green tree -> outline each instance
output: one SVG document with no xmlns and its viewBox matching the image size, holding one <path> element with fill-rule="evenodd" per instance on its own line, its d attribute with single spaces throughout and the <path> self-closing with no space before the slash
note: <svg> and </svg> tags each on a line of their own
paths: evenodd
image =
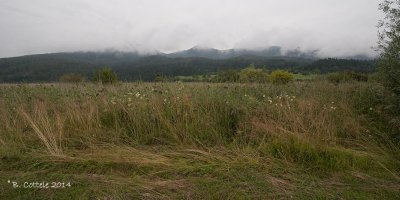
<svg viewBox="0 0 400 200">
<path fill-rule="evenodd" d="M 400 0 L 385 0 L 380 5 L 380 10 L 385 13 L 385 18 L 379 22 L 378 28 L 380 26 L 379 35 L 379 39 L 380 39 L 378 44 L 381 51 L 379 62 L 379 65 L 382 76 L 383 84 L 388 88 L 395 94 L 400 97 Z"/>
<path fill-rule="evenodd" d="M 294 75 L 291 73 L 287 71 L 281 70 L 276 70 L 272 72 L 270 78 L 272 83 L 277 84 L 286 84 L 293 80 L 294 79 Z"/>
<path fill-rule="evenodd" d="M 107 84 L 111 84 L 116 82 L 117 80 L 117 75 L 111 70 L 113 69 L 107 68 L 103 68 L 103 69 L 96 71 L 93 78 L 93 81 L 98 82 L 104 83 Z"/>
<path fill-rule="evenodd" d="M 392 93 L 388 101 L 391 105 L 386 106 L 386 112 L 390 114 L 390 119 L 388 120 L 397 134 L 396 138 L 400 138 L 400 68 L 400 0 L 384 0 L 380 5 L 380 10 L 385 14 L 385 18 L 379 22 L 379 36 L 380 36 L 378 44 L 381 51 L 380 58 L 378 63 L 382 77 L 382 82 Z"/>
</svg>

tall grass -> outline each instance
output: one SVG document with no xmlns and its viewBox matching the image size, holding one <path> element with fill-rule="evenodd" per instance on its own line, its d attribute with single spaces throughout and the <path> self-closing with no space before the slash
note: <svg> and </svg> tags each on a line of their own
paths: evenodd
<svg viewBox="0 0 400 200">
<path fill-rule="evenodd" d="M 239 182 L 251 180 L 258 184 L 260 188 L 266 187 L 262 181 L 266 172 L 275 173 L 270 167 L 283 162 L 285 167 L 277 170 L 284 171 L 295 166 L 311 174 L 318 175 L 335 174 L 348 171 L 353 171 L 369 173 L 379 171 L 387 172 L 386 176 L 398 179 L 399 175 L 398 145 L 389 134 L 387 124 L 377 116 L 381 104 L 375 99 L 378 89 L 368 93 L 362 92 L 367 89 L 381 87 L 373 83 L 345 83 L 336 85 L 323 81 L 296 83 L 285 85 L 255 84 L 161 83 L 132 83 L 112 85 L 76 84 L 64 84 L 0 85 L 0 156 L 7 161 L 14 155 L 49 155 L 53 159 L 68 163 L 58 170 L 99 174 L 115 172 L 123 174 L 138 173 L 142 176 L 154 176 L 163 178 L 192 176 L 197 177 L 209 176 Z M 288 181 L 272 176 L 267 179 L 282 192 L 290 194 L 294 189 L 291 184 L 303 182 L 296 177 L 287 177 Z M 236 194 L 245 194 L 252 190 L 232 185 L 230 191 Z M 141 182 L 155 188 L 157 181 L 146 181 Z M 37 167 L 49 168 L 47 162 L 33 165 Z M 177 181 L 170 184 L 180 187 L 186 181 Z M 153 149 L 157 149 L 158 154 L 153 153 Z M 218 188 L 218 184 L 208 189 Z"/>
<path fill-rule="evenodd" d="M 20 139 L 25 143 L 37 138 L 51 155 L 63 155 L 63 149 L 86 148 L 96 144 L 152 145 L 159 144 L 205 147 L 220 146 L 252 146 L 256 147 L 277 139 L 285 141 L 294 138 L 305 143 L 325 147 L 341 147 L 359 151 L 370 152 L 374 143 L 373 132 L 375 127 L 370 127 L 366 118 L 353 107 L 355 92 L 360 86 L 355 84 L 344 84 L 337 86 L 323 82 L 316 83 L 301 83 L 279 86 L 252 84 L 204 84 L 200 83 L 186 84 L 173 83 L 167 84 L 123 84 L 115 86 L 81 85 L 70 85 L 66 84 L 54 85 L 2 86 L 3 97 L 1 121 L 2 128 L 1 144 L 7 144 L 10 137 L 7 132 L 19 135 L 24 134 Z M 18 121 L 18 125 L 10 125 L 14 121 Z"/>
</svg>

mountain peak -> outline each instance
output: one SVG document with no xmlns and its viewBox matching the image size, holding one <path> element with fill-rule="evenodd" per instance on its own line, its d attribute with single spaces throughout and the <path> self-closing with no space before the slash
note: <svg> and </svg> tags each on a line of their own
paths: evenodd
<svg viewBox="0 0 400 200">
<path fill-rule="evenodd" d="M 200 45 L 196 45 L 191 48 L 187 50 L 209 50 L 214 48 L 212 48 Z"/>
</svg>

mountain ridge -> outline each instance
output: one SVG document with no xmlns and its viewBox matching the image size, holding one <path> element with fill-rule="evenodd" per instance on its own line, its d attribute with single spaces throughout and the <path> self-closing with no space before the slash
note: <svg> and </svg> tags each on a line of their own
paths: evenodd
<svg viewBox="0 0 400 200">
<path fill-rule="evenodd" d="M 175 52 L 167 53 L 160 51 L 156 51 L 152 52 L 142 53 L 138 51 L 122 51 L 114 49 L 107 49 L 100 51 L 80 51 L 64 52 L 46 53 L 17 56 L 0 58 L 1 59 L 22 57 L 29 56 L 34 56 L 54 54 L 54 55 L 63 54 L 89 54 L 93 55 L 102 54 L 114 55 L 116 58 L 121 57 L 125 57 L 129 56 L 133 58 L 144 57 L 148 56 L 159 55 L 171 58 L 185 58 L 196 57 L 212 59 L 228 59 L 240 56 L 250 56 L 252 55 L 264 57 L 298 57 L 310 59 L 315 59 L 330 58 L 317 55 L 319 51 L 318 49 L 306 51 L 302 51 L 300 48 L 290 49 L 284 51 L 281 46 L 272 46 L 265 48 L 254 49 L 238 48 L 224 49 L 224 50 L 196 45 L 191 48 Z M 367 55 L 361 54 L 356 54 L 358 55 L 343 57 L 338 57 L 336 58 L 347 59 L 372 60 L 376 58 Z"/>
</svg>

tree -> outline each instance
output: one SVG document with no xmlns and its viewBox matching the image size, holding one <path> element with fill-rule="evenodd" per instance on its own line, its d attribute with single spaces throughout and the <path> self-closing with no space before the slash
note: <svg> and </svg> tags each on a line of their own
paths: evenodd
<svg viewBox="0 0 400 200">
<path fill-rule="evenodd" d="M 400 0 L 385 0 L 380 5 L 380 10 L 384 12 L 385 18 L 379 22 L 379 39 L 378 46 L 381 51 L 379 62 L 379 67 L 382 75 L 382 79 L 385 86 L 398 96 L 400 96 Z"/>
<path fill-rule="evenodd" d="M 378 44 L 381 51 L 379 62 L 379 66 L 382 77 L 382 81 L 385 86 L 391 91 L 393 95 L 389 99 L 390 105 L 386 107 L 387 112 L 391 114 L 391 118 L 389 122 L 397 132 L 397 138 L 400 138 L 400 68 L 400 0 L 385 0 L 380 5 L 380 10 L 384 12 L 385 18 L 379 22 L 379 40 Z"/>
<path fill-rule="evenodd" d="M 115 83 L 117 80 L 117 75 L 109 68 L 103 68 L 103 69 L 96 71 L 93 78 L 93 81 L 98 82 L 109 84 Z"/>
</svg>

